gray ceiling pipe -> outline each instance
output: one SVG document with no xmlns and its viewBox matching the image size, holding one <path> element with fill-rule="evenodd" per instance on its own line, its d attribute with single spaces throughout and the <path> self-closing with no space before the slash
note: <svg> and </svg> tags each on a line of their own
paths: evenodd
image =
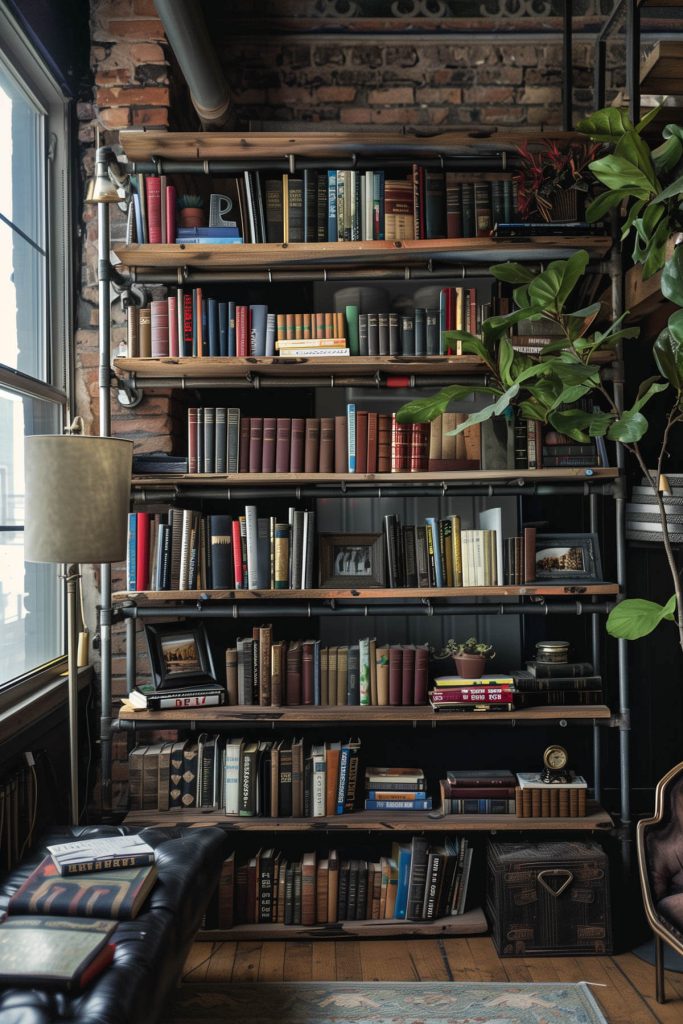
<svg viewBox="0 0 683 1024">
<path fill-rule="evenodd" d="M 169 43 L 174 53 L 188 86 L 193 104 L 204 127 L 215 128 L 227 127 L 232 119 L 229 92 L 214 48 L 208 33 L 200 0 L 155 0 L 155 5 Z"/>
</svg>

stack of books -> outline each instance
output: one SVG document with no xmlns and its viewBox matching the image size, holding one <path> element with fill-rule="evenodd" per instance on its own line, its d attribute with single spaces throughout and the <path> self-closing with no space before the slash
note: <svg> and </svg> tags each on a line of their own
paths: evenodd
<svg viewBox="0 0 683 1024">
<path fill-rule="evenodd" d="M 509 675 L 486 675 L 478 678 L 468 679 L 455 675 L 435 677 L 433 688 L 429 696 L 429 702 L 434 711 L 477 711 L 500 710 L 507 711 L 514 710 L 517 691 L 514 677 Z"/>
<path fill-rule="evenodd" d="M 129 788 L 131 809 L 164 811 L 176 808 L 189 809 L 224 810 L 227 815 L 275 817 L 320 817 L 345 814 L 354 809 L 360 740 L 330 741 L 315 745 L 305 752 L 303 739 L 261 741 L 203 733 L 196 739 L 136 746 L 129 755 Z"/>
<path fill-rule="evenodd" d="M 366 795 L 365 810 L 383 810 L 423 811 L 432 809 L 432 800 L 426 791 L 426 779 L 421 768 L 368 767 L 365 772 L 365 789 Z"/>
<path fill-rule="evenodd" d="M 564 783 L 549 783 L 543 782 L 539 773 L 517 773 L 516 806 L 516 816 L 528 818 L 582 817 L 586 816 L 587 782 L 583 777 L 572 773 L 571 781 Z"/>
<path fill-rule="evenodd" d="M 516 794 L 518 782 L 514 774 L 507 770 L 451 770 L 447 772 L 447 778 L 439 781 L 442 813 L 459 815 L 492 814 L 516 814 Z"/>
<path fill-rule="evenodd" d="M 520 670 L 514 674 L 515 684 L 518 693 L 516 701 L 518 707 L 552 706 L 559 705 L 591 705 L 604 703 L 603 683 L 601 675 L 595 673 L 591 662 L 577 662 L 555 663 L 528 661 L 526 670 Z"/>
</svg>

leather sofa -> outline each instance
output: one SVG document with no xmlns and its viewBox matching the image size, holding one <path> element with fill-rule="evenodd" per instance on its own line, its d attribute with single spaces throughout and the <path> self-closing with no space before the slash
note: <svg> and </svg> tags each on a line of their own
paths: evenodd
<svg viewBox="0 0 683 1024">
<path fill-rule="evenodd" d="M 228 840 L 227 834 L 218 828 L 145 828 L 141 830 L 111 826 L 54 829 L 44 837 L 28 859 L 13 871 L 0 887 L 0 910 L 5 910 L 10 897 L 46 855 L 45 846 L 78 838 L 92 838 L 138 831 L 156 851 L 158 881 L 135 920 L 119 922 L 112 939 L 116 946 L 114 961 L 81 993 L 73 994 L 52 990 L 7 987 L 0 989 L 0 1024 L 49 1024 L 66 1021 L 76 1024 L 154 1024 L 162 1012 L 167 995 L 179 981 L 187 953 L 218 882 Z"/>
</svg>

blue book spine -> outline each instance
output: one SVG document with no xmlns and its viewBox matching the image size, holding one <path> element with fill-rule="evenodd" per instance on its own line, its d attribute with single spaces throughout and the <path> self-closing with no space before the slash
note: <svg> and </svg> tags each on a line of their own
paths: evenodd
<svg viewBox="0 0 683 1024">
<path fill-rule="evenodd" d="M 347 449 L 348 473 L 355 473 L 357 461 L 356 442 L 356 407 L 354 403 L 347 403 Z"/>
<path fill-rule="evenodd" d="M 210 297 L 207 302 L 208 338 L 208 355 L 213 357 L 220 355 L 219 343 L 218 302 L 214 299 Z"/>
<path fill-rule="evenodd" d="M 250 356 L 265 356 L 266 344 L 267 306 L 262 304 L 254 304 L 249 307 L 250 311 Z"/>
<path fill-rule="evenodd" d="M 431 532 L 434 555 L 434 561 L 436 581 L 436 586 L 441 588 L 444 584 L 443 575 L 443 570 L 439 540 L 439 526 L 435 517 L 428 517 L 425 521 L 427 527 Z"/>
<path fill-rule="evenodd" d="M 144 234 L 142 216 L 141 203 L 139 194 L 136 191 L 132 196 L 134 208 L 136 231 L 136 238 L 138 243 L 144 243 Z"/>
<path fill-rule="evenodd" d="M 339 769 L 339 776 L 336 813 L 339 815 L 344 813 L 345 800 L 348 781 L 348 773 L 350 757 L 350 750 L 349 746 L 343 745 L 340 752 Z"/>
<path fill-rule="evenodd" d="M 129 513 L 128 518 L 128 547 L 127 570 L 127 590 L 132 591 L 136 590 L 137 567 L 137 513 Z"/>
<path fill-rule="evenodd" d="M 422 801 L 403 801 L 381 800 L 375 800 L 365 799 L 365 810 L 411 810 L 416 811 L 432 809 L 432 799 L 429 797 Z"/>
<path fill-rule="evenodd" d="M 233 358 L 236 354 L 236 304 L 233 300 L 228 303 L 228 333 L 227 337 L 228 343 L 227 355 Z"/>
<path fill-rule="evenodd" d="M 219 346 L 219 355 L 223 357 L 228 356 L 228 304 L 225 302 L 218 302 Z"/>
<path fill-rule="evenodd" d="M 404 849 L 400 849 L 398 855 L 398 875 L 396 899 L 395 904 L 394 917 L 398 919 L 406 919 L 409 885 L 409 877 L 411 861 L 411 851 L 409 847 Z"/>
<path fill-rule="evenodd" d="M 328 170 L 328 207 L 327 230 L 327 241 L 334 242 L 338 241 L 337 222 L 337 172 L 333 170 Z"/>
<path fill-rule="evenodd" d="M 227 224 L 216 227 L 189 227 L 191 228 L 179 227 L 176 230 L 176 236 L 183 239 L 192 238 L 205 238 L 210 239 L 224 237 L 237 237 L 240 232 L 235 221 Z"/>
<path fill-rule="evenodd" d="M 177 244 L 189 245 L 206 244 L 243 244 L 243 239 L 240 235 L 233 237 L 196 238 L 177 238 L 176 240 Z"/>
</svg>

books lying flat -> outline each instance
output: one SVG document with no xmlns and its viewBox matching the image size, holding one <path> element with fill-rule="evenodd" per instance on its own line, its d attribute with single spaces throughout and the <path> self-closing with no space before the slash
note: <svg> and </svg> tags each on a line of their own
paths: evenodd
<svg viewBox="0 0 683 1024">
<path fill-rule="evenodd" d="M 154 863 L 155 857 L 154 850 L 138 834 L 133 835 L 122 835 L 50 845 L 47 849 L 58 872 L 63 875 L 130 867 L 142 866 Z"/>
<path fill-rule="evenodd" d="M 460 786 L 468 787 L 478 786 L 489 787 L 494 786 L 513 787 L 517 786 L 517 778 L 510 770 L 490 769 L 470 769 L 468 770 L 449 770 L 446 774 L 446 780 L 451 787 Z"/>
<path fill-rule="evenodd" d="M 574 776 L 570 783 L 542 783 L 539 773 L 518 773 L 518 787 L 516 793 L 516 816 L 528 818 L 584 817 L 586 813 L 587 787 L 586 780 L 580 776 Z"/>
<path fill-rule="evenodd" d="M 434 701 L 430 699 L 429 703 L 434 711 L 450 713 L 456 713 L 473 711 L 477 712 L 498 711 L 512 711 L 516 709 L 514 703 L 500 702 L 477 703 L 469 702 L 442 702 Z"/>
<path fill-rule="evenodd" d="M 365 799 L 365 810 L 389 810 L 422 811 L 432 809 L 432 798 L 425 796 L 425 798 L 420 800 L 405 800 L 385 799 L 381 800 Z"/>
<path fill-rule="evenodd" d="M 116 926 L 115 921 L 32 916 L 28 917 L 10 917 L 0 925 L 0 985 L 54 986 L 76 991 L 81 990 L 112 961 L 115 947 L 108 942 Z"/>
<path fill-rule="evenodd" d="M 460 687 L 447 690 L 434 689 L 430 694 L 430 702 L 432 706 L 459 704 L 465 705 L 483 703 L 512 703 L 516 692 L 512 686 L 491 686 Z"/>
<path fill-rule="evenodd" d="M 513 687 L 516 679 L 509 675 L 486 675 L 474 678 L 467 678 L 454 675 L 450 676 L 442 676 L 434 678 L 434 686 L 439 689 L 448 689 L 452 688 L 492 686 L 501 687 Z"/>
<path fill-rule="evenodd" d="M 139 689 L 130 692 L 126 702 L 134 710 L 161 710 L 216 706 L 222 706 L 226 701 L 226 691 L 221 685 L 207 685 L 176 690 L 153 691 L 149 692 Z"/>
<path fill-rule="evenodd" d="M 144 901 L 157 880 L 157 870 L 155 865 L 68 876 L 61 875 L 49 855 L 39 865 L 10 899 L 8 907 L 9 914 L 40 914 L 70 917 L 103 918 L 129 920 L 136 917 Z"/>
</svg>

